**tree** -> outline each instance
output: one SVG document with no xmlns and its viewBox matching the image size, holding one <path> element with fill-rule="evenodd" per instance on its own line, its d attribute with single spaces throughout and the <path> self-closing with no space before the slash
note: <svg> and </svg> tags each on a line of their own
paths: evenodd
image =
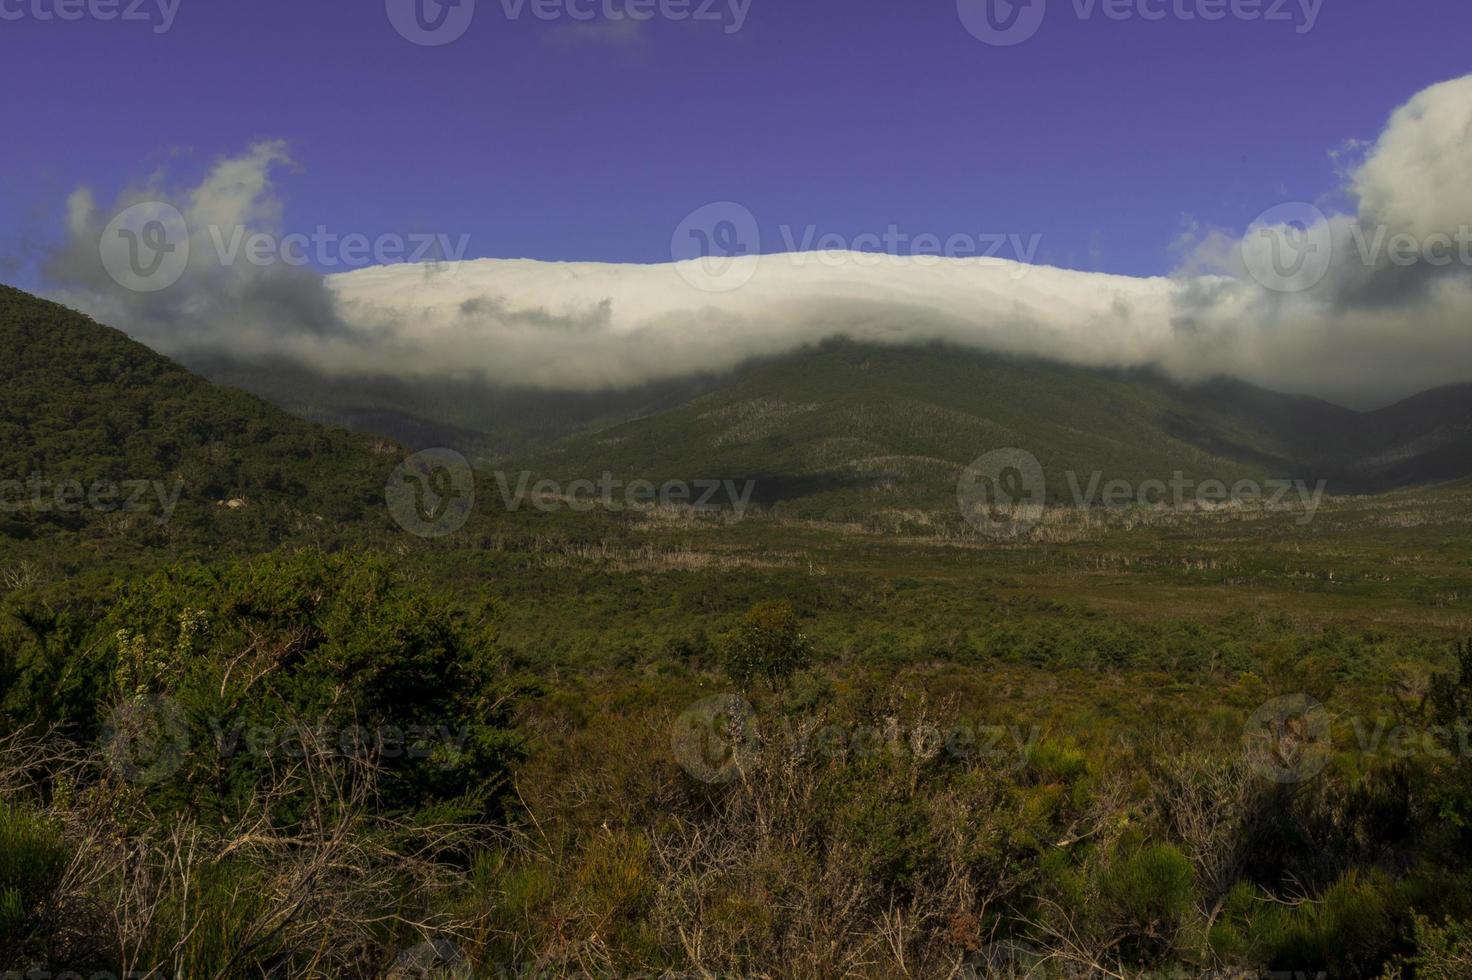
<svg viewBox="0 0 1472 980">
<path fill-rule="evenodd" d="M 774 690 L 787 684 L 793 674 L 810 666 L 812 661 L 812 645 L 801 629 L 799 620 L 791 604 L 780 599 L 755 603 L 744 616 L 741 624 L 728 640 L 724 659 L 727 672 L 742 689 L 747 690 L 758 680 L 765 680 Z"/>
</svg>

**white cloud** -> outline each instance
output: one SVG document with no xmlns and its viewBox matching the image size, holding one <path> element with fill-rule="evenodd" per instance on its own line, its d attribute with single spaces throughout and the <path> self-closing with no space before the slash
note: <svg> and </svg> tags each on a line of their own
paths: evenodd
<svg viewBox="0 0 1472 980">
<path fill-rule="evenodd" d="M 1388 246 L 1392 236 L 1453 236 L 1472 222 L 1472 75 L 1425 90 L 1396 112 L 1380 137 L 1345 175 L 1357 212 L 1308 217 L 1300 231 L 1329 247 L 1290 279 L 1299 291 L 1268 289 L 1250 273 L 1271 259 L 1276 218 L 1244 235 L 1189 226 L 1192 243 L 1172 277 L 1132 278 L 1018 264 L 1000 259 L 899 258 L 865 253 L 804 253 L 744 258 L 751 279 L 730 292 L 702 292 L 699 265 L 627 265 L 499 260 L 375 267 L 322 278 L 302 268 L 221 265 L 210 247 L 193 250 L 189 275 L 175 288 L 142 297 L 112 289 L 96 263 L 98 216 L 91 195 L 80 190 L 69 203 L 70 243 L 50 266 L 66 300 L 170 353 L 201 347 L 238 355 L 285 354 L 325 370 L 427 376 L 476 374 L 499 383 L 587 390 L 730 367 L 753 355 L 773 355 L 839 333 L 879 343 L 942 339 L 986 349 L 1042 355 L 1088 365 L 1155 364 L 1186 380 L 1223 372 L 1265 385 L 1364 405 L 1472 376 L 1472 264 L 1393 261 Z M 234 224 L 279 231 L 281 211 L 270 177 L 288 159 L 285 145 L 265 142 L 238 159 L 221 161 L 198 187 L 174 194 L 192 227 Z M 118 205 L 164 192 L 152 185 L 123 194 Z"/>
<path fill-rule="evenodd" d="M 1304 219 L 1296 231 L 1283 224 L 1254 228 L 1243 239 L 1208 233 L 1182 266 L 1175 306 L 1181 338 L 1161 364 L 1181 373 L 1196 363 L 1273 387 L 1308 392 L 1350 403 L 1380 402 L 1440 384 L 1472 380 L 1472 181 L 1472 75 L 1425 89 L 1394 113 L 1378 141 L 1368 147 L 1352 144 L 1365 158 L 1345 174 L 1355 213 L 1317 214 L 1308 204 L 1288 209 Z M 1307 255 L 1290 247 L 1296 241 L 1315 251 L 1298 271 L 1295 291 L 1265 289 L 1249 270 L 1271 268 L 1272 250 L 1282 249 L 1290 261 Z M 1191 277 L 1205 270 L 1226 275 L 1209 287 Z"/>
<path fill-rule="evenodd" d="M 1360 217 L 1366 221 L 1386 224 L 1394 230 L 1424 236 L 1472 224 L 1472 75 L 1426 88 L 1395 112 L 1380 139 L 1350 182 L 1360 202 Z"/>
</svg>

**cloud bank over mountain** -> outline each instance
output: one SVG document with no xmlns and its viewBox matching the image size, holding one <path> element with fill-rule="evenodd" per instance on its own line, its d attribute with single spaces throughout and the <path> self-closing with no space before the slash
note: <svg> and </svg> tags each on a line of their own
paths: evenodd
<svg viewBox="0 0 1472 980">
<path fill-rule="evenodd" d="M 1379 137 L 1343 175 L 1350 208 L 1327 213 L 1311 203 L 1284 203 L 1242 234 L 1213 231 L 1195 241 L 1171 276 L 1147 279 L 1087 273 L 986 258 L 899 257 L 859 252 L 811 252 L 646 266 L 501 260 L 401 262 L 324 276 L 305 263 L 227 259 L 219 245 L 240 228 L 281 242 L 282 203 L 273 188 L 272 173 L 291 163 L 283 143 L 264 143 L 217 165 L 199 186 L 177 191 L 161 177 L 130 190 L 104 210 L 86 190 L 71 197 L 67 240 L 45 266 L 56 297 L 172 355 L 206 352 L 245 358 L 286 356 L 325 372 L 485 379 L 491 383 L 584 391 L 626 386 L 734 366 L 752 356 L 777 354 L 839 333 L 874 343 L 943 340 L 990 350 L 1047 356 L 1085 365 L 1156 365 L 1185 381 L 1220 374 L 1355 405 L 1375 404 L 1441 384 L 1472 379 L 1472 116 L 1472 75 L 1425 89 L 1396 111 Z M 98 251 L 104 230 L 119 210 L 147 201 L 167 201 L 183 216 L 192 248 L 179 280 L 155 292 L 119 288 Z"/>
</svg>

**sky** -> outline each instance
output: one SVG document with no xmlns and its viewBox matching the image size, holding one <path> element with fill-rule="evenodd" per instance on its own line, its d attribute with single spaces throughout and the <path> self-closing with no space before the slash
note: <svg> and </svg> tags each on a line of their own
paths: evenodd
<svg viewBox="0 0 1472 980">
<path fill-rule="evenodd" d="M 971 235 L 984 251 L 999 234 L 1036 248 L 1000 247 L 997 254 L 1076 269 L 1136 275 L 1166 274 L 1180 263 L 1172 244 L 1193 227 L 1241 228 L 1280 200 L 1319 201 L 1339 186 L 1331 153 L 1352 140 L 1373 140 L 1394 108 L 1419 89 L 1469 71 L 1472 5 L 1456 0 L 1394 5 L 1348 0 L 1264 0 L 1258 20 L 1183 18 L 1203 0 L 1143 0 L 1144 6 L 1078 8 L 1088 0 L 1036 0 L 1046 14 L 1035 33 L 1015 46 L 990 45 L 973 34 L 983 0 L 721 0 L 694 0 L 689 20 L 609 18 L 601 0 L 475 0 L 465 32 L 449 44 L 422 46 L 398 32 L 385 0 L 119 0 L 124 17 L 101 21 L 82 0 L 80 20 L 55 18 L 55 0 L 0 0 L 0 119 L 8 133 L 0 201 L 0 279 L 37 286 L 36 251 L 60 235 L 70 192 L 88 186 L 103 200 L 162 171 L 183 182 L 262 141 L 283 141 L 291 162 L 275 177 L 286 230 L 367 234 L 428 232 L 466 241 L 465 256 L 654 263 L 671 258 L 671 235 L 688 213 L 711 202 L 736 201 L 756 218 L 763 253 L 789 250 L 792 243 L 895 233 L 887 250 L 905 252 L 918 235 Z"/>
<path fill-rule="evenodd" d="M 185 361 L 293 359 L 325 376 L 469 377 L 504 386 L 593 391 L 723 369 L 842 333 L 876 343 L 951 342 L 1096 366 L 1153 365 L 1186 382 L 1221 374 L 1358 407 L 1376 407 L 1438 385 L 1472 381 L 1472 4 L 1433 0 L 1395 7 L 1351 0 L 955 0 L 904 3 L 747 0 L 414 0 L 231 4 L 193 0 L 0 0 L 0 51 L 11 83 L 0 90 L 9 143 L 0 195 L 0 278 L 63 302 Z"/>
</svg>

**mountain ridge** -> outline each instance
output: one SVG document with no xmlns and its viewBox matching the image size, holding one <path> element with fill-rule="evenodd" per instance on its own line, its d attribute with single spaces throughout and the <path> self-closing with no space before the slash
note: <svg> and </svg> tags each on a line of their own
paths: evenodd
<svg viewBox="0 0 1472 980">
<path fill-rule="evenodd" d="M 4 344 L 14 351 L 0 421 L 11 426 L 42 425 L 48 412 L 73 414 L 74 463 L 108 461 L 153 418 L 134 393 L 113 432 L 105 402 L 127 378 L 166 404 L 165 389 L 210 402 L 173 419 L 170 447 L 134 446 L 150 467 L 187 472 L 187 500 L 252 499 L 286 506 L 309 497 L 351 523 L 379 501 L 387 468 L 374 439 L 311 423 L 345 424 L 417 449 L 444 446 L 461 450 L 483 468 L 515 468 L 570 480 L 606 472 L 653 480 L 754 480 L 758 504 L 796 506 L 819 515 L 845 518 L 879 509 L 953 507 L 957 476 L 970 461 L 995 448 L 1018 447 L 1039 458 L 1054 496 L 1093 472 L 1138 483 L 1186 473 L 1196 480 L 1298 479 L 1339 492 L 1370 492 L 1472 477 L 1472 384 L 1440 386 L 1372 411 L 1356 411 L 1310 395 L 1285 394 L 1224 376 L 1186 385 L 1151 367 L 1088 368 L 1032 356 L 988 353 L 938 341 L 893 346 L 838 336 L 784 355 L 753 357 L 736 369 L 658 385 L 581 395 L 465 383 L 438 390 L 393 377 L 330 379 L 304 368 L 203 357 L 193 365 L 214 381 L 256 389 L 263 398 L 215 385 L 116 331 L 55 304 L 0 286 Z M 301 456 L 325 452 L 328 471 L 373 470 L 376 477 L 312 496 Z M 70 375 L 19 376 L 43 326 L 53 331 L 42 346 L 70 365 Z M 86 389 L 72 405 L 52 405 L 31 390 L 38 384 L 54 393 Z M 228 466 L 206 463 L 210 441 L 233 445 Z M 22 471 L 33 462 L 14 451 L 27 442 L 13 439 L 6 466 Z M 216 520 L 193 507 L 189 522 L 202 527 Z M 268 400 L 312 421 L 288 417 Z M 250 447 L 280 441 L 262 455 Z"/>
<path fill-rule="evenodd" d="M 728 383 L 681 406 L 562 439 L 517 462 L 536 472 L 569 477 L 608 470 L 657 479 L 740 477 L 775 483 L 831 484 L 818 509 L 850 510 L 853 501 L 837 502 L 858 484 L 873 505 L 912 503 L 944 507 L 965 464 L 994 448 L 1019 448 L 1036 455 L 1056 492 L 1069 485 L 1064 473 L 1099 473 L 1137 483 L 1183 472 L 1199 481 L 1284 478 L 1326 483 L 1333 492 L 1368 492 L 1472 476 L 1472 385 L 1445 386 L 1375 411 L 1361 412 L 1306 395 L 1287 395 L 1225 377 L 1187 386 L 1148 369 L 1088 369 L 1040 359 L 981 353 L 939 343 L 909 347 L 884 347 L 837 339 L 738 372 Z M 765 499 L 788 499 L 781 490 Z"/>
</svg>

